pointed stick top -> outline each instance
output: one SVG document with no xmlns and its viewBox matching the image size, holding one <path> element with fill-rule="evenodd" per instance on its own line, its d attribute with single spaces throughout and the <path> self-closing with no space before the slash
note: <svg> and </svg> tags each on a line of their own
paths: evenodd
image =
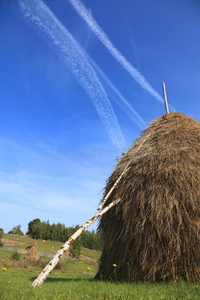
<svg viewBox="0 0 200 300">
<path fill-rule="evenodd" d="M 164 99 L 165 103 L 166 113 L 169 113 L 169 110 L 168 105 L 166 92 L 165 83 L 162 83 L 163 87 L 163 91 Z"/>
</svg>

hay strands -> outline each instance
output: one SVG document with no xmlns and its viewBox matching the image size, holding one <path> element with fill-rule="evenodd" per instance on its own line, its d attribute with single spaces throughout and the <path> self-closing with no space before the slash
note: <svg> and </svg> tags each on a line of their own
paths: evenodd
<svg viewBox="0 0 200 300">
<path fill-rule="evenodd" d="M 119 203 L 121 199 L 116 199 L 118 200 L 113 201 L 100 212 L 97 214 L 76 231 L 62 247 L 61 247 L 53 258 L 43 270 L 31 285 L 32 287 L 36 287 L 42 284 L 51 272 L 61 258 L 65 251 L 67 251 L 73 243 L 81 234 L 84 231 L 100 217 L 104 214 L 112 207 Z"/>
</svg>

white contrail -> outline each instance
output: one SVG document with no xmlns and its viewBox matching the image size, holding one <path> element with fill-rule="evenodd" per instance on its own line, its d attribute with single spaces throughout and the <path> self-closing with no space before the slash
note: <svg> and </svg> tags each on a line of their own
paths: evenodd
<svg viewBox="0 0 200 300">
<path fill-rule="evenodd" d="M 146 90 L 160 102 L 162 103 L 164 102 L 163 98 L 159 95 L 147 81 L 143 75 L 135 68 L 132 65 L 121 53 L 112 43 L 109 38 L 97 23 L 90 13 L 89 13 L 84 5 L 78 0 L 68 0 L 82 18 L 86 21 L 90 28 L 96 35 L 102 43 L 108 50 L 117 61 L 124 67 L 137 82 Z"/>
<path fill-rule="evenodd" d="M 94 70 L 87 59 L 86 54 L 68 31 L 55 16 L 49 8 L 40 0 L 18 0 L 18 5 L 21 12 L 26 20 L 33 25 L 34 30 L 35 29 L 53 45 L 61 56 L 62 60 L 73 74 L 80 84 L 84 89 L 92 101 L 103 123 L 107 130 L 112 142 L 115 146 L 122 145 L 126 148 L 126 144 L 111 104 L 103 87 Z"/>
<path fill-rule="evenodd" d="M 125 98 L 113 84 L 105 74 L 95 62 L 90 58 L 87 59 L 89 59 L 91 63 L 100 75 L 111 88 L 113 90 L 117 97 L 113 97 L 113 99 L 116 103 L 130 118 L 140 129 L 144 129 L 145 125 L 146 127 L 146 123 L 144 120 L 139 114 Z M 120 99 L 121 101 L 117 100 Z"/>
</svg>

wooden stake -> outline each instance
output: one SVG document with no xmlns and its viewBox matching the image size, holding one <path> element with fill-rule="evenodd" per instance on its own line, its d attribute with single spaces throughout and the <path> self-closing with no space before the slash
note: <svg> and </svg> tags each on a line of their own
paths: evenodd
<svg viewBox="0 0 200 300">
<path fill-rule="evenodd" d="M 84 226 L 80 227 L 69 239 L 61 248 L 56 254 L 53 258 L 43 270 L 35 280 L 32 284 L 32 287 L 36 287 L 42 284 L 51 272 L 58 262 L 66 250 L 68 250 L 71 245 L 72 245 L 76 238 L 92 224 L 100 217 L 105 213 L 112 207 L 120 202 L 120 199 L 117 199 L 111 203 L 87 222 L 86 222 Z"/>
<path fill-rule="evenodd" d="M 163 87 L 163 91 L 164 99 L 165 103 L 166 113 L 169 113 L 169 110 L 168 105 L 166 92 L 165 83 L 162 83 Z"/>
</svg>

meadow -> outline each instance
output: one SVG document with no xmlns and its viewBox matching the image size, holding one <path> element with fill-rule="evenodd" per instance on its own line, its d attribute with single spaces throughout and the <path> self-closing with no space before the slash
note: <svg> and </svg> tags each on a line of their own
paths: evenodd
<svg viewBox="0 0 200 300">
<path fill-rule="evenodd" d="M 24 255 L 20 255 L 20 261 L 15 261 L 10 258 L 12 253 L 7 251 L 0 251 L 0 299 L 14 299 L 18 300 L 35 299 L 106 299 L 139 299 L 159 299 L 200 299 L 200 284 L 189 284 L 183 281 L 172 283 L 118 283 L 96 281 L 93 279 L 98 269 L 98 264 L 90 261 L 61 261 L 58 266 L 41 286 L 32 289 L 31 284 L 38 275 L 49 260 L 46 258 L 41 258 L 41 263 L 29 263 L 24 260 Z M 54 249 L 61 245 L 56 242 L 41 243 L 42 250 L 50 249 Z M 99 251 L 95 255 L 95 250 L 85 249 L 84 250 L 88 257 L 90 254 L 94 257 L 99 257 Z M 23 237 L 21 242 L 25 243 L 26 238 L 29 244 L 33 240 Z M 40 242 L 38 241 L 38 249 Z"/>
</svg>

